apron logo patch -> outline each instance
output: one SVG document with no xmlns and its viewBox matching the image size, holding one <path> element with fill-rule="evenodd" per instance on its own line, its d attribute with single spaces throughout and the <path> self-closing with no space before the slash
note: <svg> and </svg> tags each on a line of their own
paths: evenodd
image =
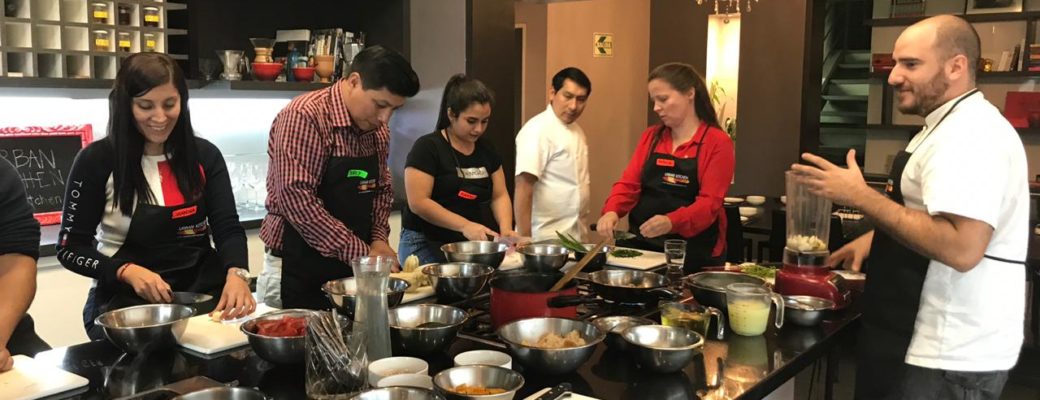
<svg viewBox="0 0 1040 400">
<path fill-rule="evenodd" d="M 458 197 L 468 200 L 473 200 L 477 199 L 477 195 L 467 192 L 461 189 L 458 193 Z"/>
<path fill-rule="evenodd" d="M 667 167 L 674 167 L 675 165 L 675 160 L 662 158 L 658 158 L 656 161 L 656 165 L 658 166 Z"/>
<path fill-rule="evenodd" d="M 182 226 L 177 228 L 176 236 L 179 238 L 183 238 L 196 237 L 204 235 L 208 232 L 208 222 L 204 220 L 195 224 Z"/>
<path fill-rule="evenodd" d="M 191 216 L 197 214 L 197 206 L 192 206 L 190 207 L 184 208 L 173 211 L 172 215 L 172 219 L 177 219 Z"/>
<path fill-rule="evenodd" d="M 364 170 L 354 169 L 350 169 L 347 174 L 347 178 L 353 178 L 358 177 L 356 178 L 366 179 L 368 176 L 368 172 Z"/>
<path fill-rule="evenodd" d="M 688 176 L 680 174 L 672 173 L 665 173 L 663 177 L 664 183 L 671 185 L 680 186 L 684 186 L 688 185 L 690 181 Z"/>
<path fill-rule="evenodd" d="M 372 179 L 368 180 L 364 180 L 360 182 L 357 188 L 359 193 L 363 193 L 368 192 L 374 190 L 378 187 L 376 179 Z M 366 171 L 361 171 L 359 172 L 364 173 L 367 175 Z M 356 171 L 355 169 L 351 171 Z"/>
<path fill-rule="evenodd" d="M 457 168 L 457 172 L 459 177 L 465 179 L 479 179 L 488 178 L 489 176 L 487 169 L 484 167 L 477 167 L 473 168 Z"/>
</svg>

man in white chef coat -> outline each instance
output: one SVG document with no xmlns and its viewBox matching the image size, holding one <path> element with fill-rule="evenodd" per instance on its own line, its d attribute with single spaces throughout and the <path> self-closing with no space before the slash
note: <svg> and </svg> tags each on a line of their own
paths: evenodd
<svg viewBox="0 0 1040 400">
<path fill-rule="evenodd" d="M 556 231 L 570 235 L 583 241 L 589 229 L 584 220 L 589 212 L 589 192 L 588 151 L 585 134 L 577 122 L 583 112 L 592 88 L 588 77 L 578 68 L 566 67 L 553 76 L 549 102 L 546 110 L 531 118 L 522 128 L 516 137 L 515 202 L 516 231 L 522 236 L 529 236 L 535 241 L 557 238 Z"/>
</svg>

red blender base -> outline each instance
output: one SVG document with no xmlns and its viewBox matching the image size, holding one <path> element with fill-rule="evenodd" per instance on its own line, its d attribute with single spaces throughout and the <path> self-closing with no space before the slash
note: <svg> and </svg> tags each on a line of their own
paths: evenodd
<svg viewBox="0 0 1040 400">
<path fill-rule="evenodd" d="M 835 303 L 835 308 L 843 308 L 848 305 L 851 293 L 841 282 L 841 277 L 833 273 L 825 267 L 802 267 L 785 264 L 781 270 L 777 271 L 775 281 L 775 291 L 783 295 L 805 295 L 818 297 L 830 300 Z"/>
</svg>

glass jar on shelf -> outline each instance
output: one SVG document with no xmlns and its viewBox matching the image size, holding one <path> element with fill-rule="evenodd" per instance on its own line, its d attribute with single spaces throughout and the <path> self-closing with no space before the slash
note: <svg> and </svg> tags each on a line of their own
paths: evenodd
<svg viewBox="0 0 1040 400">
<path fill-rule="evenodd" d="M 106 30 L 100 29 L 92 31 L 93 41 L 93 45 L 92 47 L 94 51 L 102 52 L 106 52 L 110 51 L 110 43 L 109 32 Z"/>
<path fill-rule="evenodd" d="M 150 6 L 142 7 L 143 21 L 142 25 L 146 27 L 160 27 L 160 11 L 158 7 Z"/>
<path fill-rule="evenodd" d="M 116 36 L 117 36 L 117 47 L 120 53 L 121 52 L 127 53 L 131 51 L 132 44 L 131 39 L 131 34 L 128 32 L 118 32 Z"/>
<path fill-rule="evenodd" d="M 157 39 L 157 35 L 153 33 L 142 33 L 142 44 L 143 42 L 142 50 L 146 52 L 155 52 L 156 50 Z"/>
<path fill-rule="evenodd" d="M 109 15 L 109 4 L 105 2 L 91 2 L 91 22 L 98 24 L 107 24 Z"/>
<path fill-rule="evenodd" d="M 123 26 L 130 26 L 132 19 L 132 6 L 128 4 L 117 4 L 117 24 Z"/>
</svg>

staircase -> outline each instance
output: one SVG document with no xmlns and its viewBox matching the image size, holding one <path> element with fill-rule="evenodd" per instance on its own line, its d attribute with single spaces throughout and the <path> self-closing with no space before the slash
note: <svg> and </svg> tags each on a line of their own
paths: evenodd
<svg viewBox="0 0 1040 400">
<path fill-rule="evenodd" d="M 869 74 L 871 59 L 870 50 L 860 50 L 869 47 L 869 30 L 860 26 L 864 14 L 869 15 L 872 4 L 868 1 L 828 0 L 825 28 L 821 113 L 820 111 L 820 142 L 818 151 L 821 156 L 838 165 L 845 165 L 848 149 L 857 150 L 857 163 L 863 165 L 867 131 L 868 99 L 870 84 Z"/>
</svg>

